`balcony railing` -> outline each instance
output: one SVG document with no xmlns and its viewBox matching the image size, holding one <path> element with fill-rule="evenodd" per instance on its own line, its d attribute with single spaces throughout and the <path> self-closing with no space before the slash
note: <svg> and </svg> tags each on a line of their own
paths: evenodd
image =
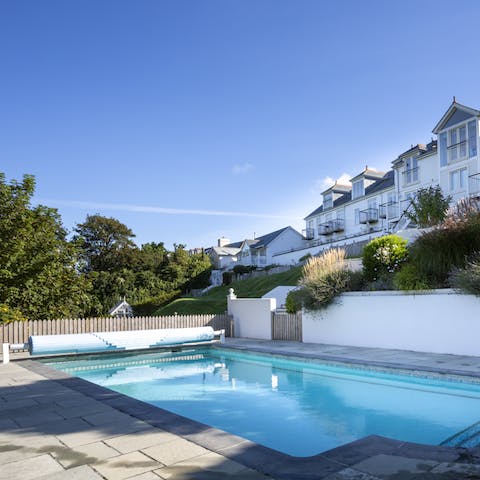
<svg viewBox="0 0 480 480">
<path fill-rule="evenodd" d="M 335 232 L 339 232 L 344 230 L 344 220 L 342 219 L 335 219 L 337 220 L 332 220 L 328 222 L 330 225 L 332 231 Z"/>
<path fill-rule="evenodd" d="M 320 235 L 329 235 L 333 233 L 332 227 L 330 222 L 326 222 L 318 225 L 318 231 Z"/>
<path fill-rule="evenodd" d="M 362 224 L 373 223 L 378 222 L 379 218 L 379 212 L 377 208 L 369 208 L 359 212 L 359 222 Z"/>
<path fill-rule="evenodd" d="M 476 173 L 476 174 L 469 175 L 469 192 L 470 196 L 472 196 L 476 197 L 480 196 L 480 173 Z"/>
<path fill-rule="evenodd" d="M 398 215 L 398 203 L 396 202 L 387 202 L 385 203 L 380 205 L 379 208 L 379 218 L 382 219 L 389 219 L 396 218 Z"/>
<path fill-rule="evenodd" d="M 419 181 L 419 167 L 414 167 L 416 168 L 412 168 L 406 169 L 402 172 L 403 186 L 409 185 L 415 183 Z"/>
<path fill-rule="evenodd" d="M 306 240 L 310 240 L 314 239 L 314 229 L 312 228 L 307 228 L 303 230 L 302 229 L 302 233 L 304 237 Z"/>
<path fill-rule="evenodd" d="M 468 141 L 464 140 L 462 141 L 457 143 L 449 146 L 447 147 L 448 155 L 448 159 L 449 163 L 454 162 L 467 156 L 467 142 Z"/>
</svg>

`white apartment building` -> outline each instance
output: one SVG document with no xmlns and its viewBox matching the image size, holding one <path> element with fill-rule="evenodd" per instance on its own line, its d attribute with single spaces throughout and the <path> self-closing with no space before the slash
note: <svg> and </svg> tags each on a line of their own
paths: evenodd
<svg viewBox="0 0 480 480">
<path fill-rule="evenodd" d="M 321 193 L 323 200 L 322 205 L 305 217 L 306 227 L 304 231 L 305 242 L 303 248 L 281 252 L 272 258 L 273 262 L 281 264 L 295 262 L 307 253 L 315 254 L 330 247 L 370 240 L 371 238 L 407 228 L 410 222 L 404 213 L 410 204 L 410 199 L 421 188 L 439 185 L 444 194 L 452 196 L 452 203 L 469 196 L 480 196 L 480 161 L 478 153 L 480 143 L 479 132 L 480 111 L 457 103 L 455 99 L 434 128 L 433 133 L 438 137 L 424 145 L 420 144 L 413 146 L 393 160 L 391 170 L 387 172 L 380 172 L 367 167 L 346 184 L 335 184 Z"/>
</svg>

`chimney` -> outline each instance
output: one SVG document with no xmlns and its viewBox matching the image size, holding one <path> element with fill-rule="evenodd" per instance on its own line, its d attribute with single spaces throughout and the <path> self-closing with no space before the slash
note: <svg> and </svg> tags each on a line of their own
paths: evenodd
<svg viewBox="0 0 480 480">
<path fill-rule="evenodd" d="M 230 242 L 230 240 L 228 238 L 222 237 L 218 239 L 218 247 L 224 247 L 224 246 L 229 244 Z"/>
</svg>

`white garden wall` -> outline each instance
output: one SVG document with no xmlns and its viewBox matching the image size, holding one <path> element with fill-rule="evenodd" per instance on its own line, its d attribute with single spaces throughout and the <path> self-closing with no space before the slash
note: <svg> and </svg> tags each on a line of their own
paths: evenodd
<svg viewBox="0 0 480 480">
<path fill-rule="evenodd" d="M 386 292 L 350 292 L 342 295 L 333 304 L 322 310 L 312 312 L 308 311 L 303 312 L 303 342 L 397 349 L 439 353 L 480 356 L 480 297 L 458 294 L 451 290 L 436 290 L 415 294 L 392 291 Z"/>
<path fill-rule="evenodd" d="M 276 308 L 276 300 L 273 298 L 244 298 L 236 299 L 232 294 L 227 297 L 228 309 L 228 313 L 233 316 L 234 322 L 234 336 L 237 337 L 257 339 L 262 339 L 271 340 L 271 323 L 272 313 Z"/>
</svg>

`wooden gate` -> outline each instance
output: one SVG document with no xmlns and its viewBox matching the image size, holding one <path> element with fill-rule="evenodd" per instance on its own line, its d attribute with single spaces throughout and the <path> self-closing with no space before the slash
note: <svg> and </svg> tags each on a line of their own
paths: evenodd
<svg viewBox="0 0 480 480">
<path fill-rule="evenodd" d="M 301 312 L 294 314 L 279 312 L 272 312 L 272 340 L 302 341 L 302 317 Z"/>
</svg>

